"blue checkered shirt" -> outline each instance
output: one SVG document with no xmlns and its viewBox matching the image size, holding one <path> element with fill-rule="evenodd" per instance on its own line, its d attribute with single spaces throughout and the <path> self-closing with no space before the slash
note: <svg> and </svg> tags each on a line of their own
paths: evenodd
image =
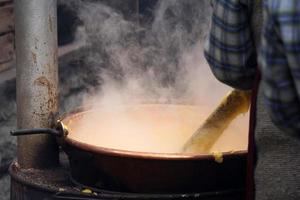
<svg viewBox="0 0 300 200">
<path fill-rule="evenodd" d="M 275 123 L 287 131 L 297 134 L 300 134 L 300 104 L 299 100 L 300 94 L 300 0 L 266 0 L 264 3 L 264 11 L 265 25 L 263 31 L 261 57 L 261 62 L 263 77 L 264 91 L 266 104 L 270 114 Z"/>
<path fill-rule="evenodd" d="M 256 71 L 256 55 L 255 46 L 253 41 L 249 24 L 250 24 L 251 8 L 250 3 L 246 0 L 215 0 L 213 3 L 213 13 L 212 15 L 210 33 L 205 46 L 205 56 L 216 78 L 228 85 L 236 88 L 245 89 L 251 89 Z"/>
<path fill-rule="evenodd" d="M 300 104 L 299 100 L 300 94 L 300 0 L 264 0 L 264 22 L 262 38 L 261 51 L 259 55 L 262 74 L 262 81 L 267 109 L 274 123 L 283 129 L 289 132 L 296 133 L 300 133 Z M 222 82 L 233 87 L 241 89 L 251 89 L 256 71 L 257 59 L 255 45 L 251 31 L 250 21 L 251 17 L 252 0 L 215 0 L 213 6 L 213 12 L 210 31 L 205 48 L 204 53 L 214 75 Z"/>
</svg>

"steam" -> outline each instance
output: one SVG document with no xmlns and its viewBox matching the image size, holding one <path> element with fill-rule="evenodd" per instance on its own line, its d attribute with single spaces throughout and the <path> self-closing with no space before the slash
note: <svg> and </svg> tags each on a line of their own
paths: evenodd
<svg viewBox="0 0 300 200">
<path fill-rule="evenodd" d="M 219 83 L 213 76 L 203 56 L 203 45 L 209 26 L 210 6 L 208 1 L 190 0 L 160 0 L 153 11 L 154 15 L 153 19 L 146 23 L 139 21 L 137 17 L 129 17 L 109 6 L 96 2 L 80 4 L 81 1 L 75 1 L 83 26 L 78 37 L 84 38 L 87 46 L 90 50 L 87 63 L 100 71 L 98 75 L 100 84 L 99 89 L 85 98 L 84 105 L 88 106 L 92 105 L 98 111 L 87 114 L 74 125 L 67 126 L 75 130 L 72 134 L 73 137 L 91 144 L 114 148 L 121 148 L 134 151 L 177 152 L 188 138 L 214 108 L 229 88 Z M 197 104 L 198 108 L 182 107 L 158 106 L 157 104 Z M 158 103 L 153 107 L 142 106 L 128 111 L 127 105 L 145 104 Z M 228 140 L 234 143 L 235 139 L 235 131 L 229 132 L 231 135 Z M 239 123 L 230 130 L 239 130 L 243 123 Z M 230 151 L 239 145 L 234 145 L 224 149 Z M 246 144 L 247 137 L 238 140 Z M 246 149 L 245 145 L 241 147 L 237 147 Z M 166 142 L 161 142 L 164 137 Z"/>
<path fill-rule="evenodd" d="M 210 6 L 207 1 L 189 0 L 164 0 L 158 2 L 153 12 L 154 16 L 152 23 L 143 24 L 139 24 L 137 20 L 128 20 L 121 13 L 106 5 L 99 3 L 85 3 L 80 5 L 79 15 L 84 25 L 85 32 L 81 33 L 81 37 L 85 38 L 87 44 L 92 50 L 88 58 L 90 64 L 98 67 L 100 71 L 99 78 L 101 86 L 98 92 L 88 97 L 85 103 L 100 104 L 133 104 L 149 102 L 156 103 L 187 103 L 198 104 L 215 103 L 217 99 L 215 94 L 221 97 L 228 88 L 222 86 L 212 76 L 210 71 L 203 57 L 202 48 L 204 39 L 208 29 L 210 10 Z"/>
</svg>

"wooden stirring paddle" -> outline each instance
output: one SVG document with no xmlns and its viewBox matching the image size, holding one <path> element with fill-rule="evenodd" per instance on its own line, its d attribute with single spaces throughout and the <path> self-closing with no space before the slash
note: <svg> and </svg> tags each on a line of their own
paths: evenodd
<svg viewBox="0 0 300 200">
<path fill-rule="evenodd" d="M 233 89 L 228 95 L 226 95 L 218 106 L 209 116 L 189 139 L 184 145 L 181 152 L 190 153 L 207 153 L 216 141 L 233 120 L 240 114 L 247 112 L 249 108 L 251 99 L 251 91 L 245 91 Z"/>
</svg>

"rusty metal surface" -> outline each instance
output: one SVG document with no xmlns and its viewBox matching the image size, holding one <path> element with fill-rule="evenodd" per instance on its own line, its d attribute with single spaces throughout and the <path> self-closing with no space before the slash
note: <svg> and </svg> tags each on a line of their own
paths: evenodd
<svg viewBox="0 0 300 200">
<path fill-rule="evenodd" d="M 11 200 L 38 200 L 45 199 L 49 200 L 56 199 L 61 199 L 55 196 L 61 193 L 66 193 L 70 195 L 75 195 L 80 194 L 80 189 L 73 186 L 68 177 L 68 171 L 62 167 L 58 167 L 40 170 L 38 169 L 21 169 L 17 162 L 13 162 L 10 167 L 11 183 Z"/>
<path fill-rule="evenodd" d="M 18 128 L 23 128 L 50 127 L 58 108 L 57 101 L 58 103 L 57 84 L 58 80 L 57 55 L 57 47 L 56 0 L 19 0 L 15 2 L 15 12 L 16 48 L 17 70 L 17 122 Z M 45 168 L 58 163 L 58 157 L 57 146 L 54 138 L 48 135 L 35 135 L 33 136 L 22 136 L 18 138 L 18 162 L 22 168 Z"/>
</svg>

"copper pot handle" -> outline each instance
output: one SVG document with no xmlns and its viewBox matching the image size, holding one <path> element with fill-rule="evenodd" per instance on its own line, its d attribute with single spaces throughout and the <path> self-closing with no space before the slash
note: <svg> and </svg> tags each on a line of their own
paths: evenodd
<svg viewBox="0 0 300 200">
<path fill-rule="evenodd" d="M 61 122 L 63 121 L 58 120 L 55 126 L 55 128 L 38 128 L 26 129 L 22 129 L 10 131 L 10 134 L 13 136 L 33 135 L 38 134 L 47 134 L 52 135 L 58 137 L 66 137 L 68 134 L 68 130 L 66 126 Z"/>
</svg>

